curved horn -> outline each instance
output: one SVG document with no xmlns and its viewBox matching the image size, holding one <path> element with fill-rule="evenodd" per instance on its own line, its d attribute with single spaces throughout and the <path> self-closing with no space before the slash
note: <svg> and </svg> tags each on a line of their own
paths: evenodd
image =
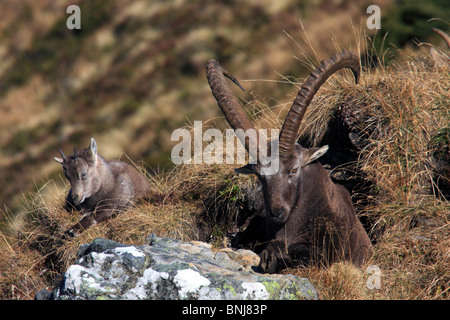
<svg viewBox="0 0 450 320">
<path fill-rule="evenodd" d="M 65 155 L 61 149 L 59 149 L 59 151 L 64 162 L 65 161 L 67 160 L 67 159 Z"/>
<path fill-rule="evenodd" d="M 74 156 L 73 154 L 74 157 L 74 160 L 77 160 L 78 156 L 78 153 L 75 147 L 73 148 L 74 152 Z"/>
<path fill-rule="evenodd" d="M 281 158 L 286 158 L 290 156 L 293 150 L 299 128 L 308 106 L 316 93 L 324 82 L 334 73 L 343 68 L 350 68 L 354 75 L 356 84 L 359 80 L 360 70 L 360 62 L 358 57 L 351 52 L 345 50 L 340 53 L 333 54 L 329 59 L 322 61 L 319 67 L 311 73 L 302 86 L 297 95 L 286 118 L 280 133 L 279 144 L 279 153 Z"/>
<path fill-rule="evenodd" d="M 248 118 L 237 99 L 231 91 L 226 81 L 225 77 L 227 77 L 231 80 L 244 91 L 244 89 L 235 78 L 214 59 L 208 61 L 206 68 L 208 82 L 213 94 L 226 118 L 229 123 L 234 130 L 242 129 L 244 132 L 250 129 L 254 129 L 253 125 Z M 247 151 L 254 150 L 258 150 L 249 147 L 253 145 L 257 143 L 251 139 L 240 138 L 242 143 L 245 147 Z"/>
<path fill-rule="evenodd" d="M 439 29 L 435 28 L 432 28 L 432 30 L 440 35 L 446 43 L 449 48 L 450 48 L 450 36 L 443 31 Z"/>
</svg>

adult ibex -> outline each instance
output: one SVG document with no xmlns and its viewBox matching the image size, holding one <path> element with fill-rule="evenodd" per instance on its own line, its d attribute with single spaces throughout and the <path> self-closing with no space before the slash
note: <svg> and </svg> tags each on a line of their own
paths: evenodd
<svg viewBox="0 0 450 320">
<path fill-rule="evenodd" d="M 93 225 L 111 217 L 113 214 L 121 212 L 131 205 L 133 201 L 145 195 L 150 189 L 147 179 L 133 167 L 121 161 L 109 161 L 97 154 L 97 143 L 92 137 L 89 148 L 77 151 L 74 147 L 74 154 L 66 157 L 60 149 L 61 158 L 55 157 L 54 159 L 62 165 L 65 176 L 70 181 L 71 187 L 66 198 L 66 210 L 76 209 L 84 214 L 78 222 L 65 232 L 66 236 L 72 237 L 81 231 Z"/>
<path fill-rule="evenodd" d="M 321 85 L 334 73 L 343 68 L 350 68 L 358 82 L 360 71 L 359 59 L 351 52 L 343 51 L 322 62 L 318 68 L 306 79 L 291 107 L 279 135 L 279 149 L 271 152 L 279 152 L 279 171 L 272 175 L 262 174 L 264 166 L 259 160 L 254 164 L 249 164 L 234 171 L 241 174 L 256 174 L 262 186 L 264 209 L 255 223 L 251 223 L 238 239 L 238 245 L 253 245 L 253 249 L 261 256 L 260 269 L 264 272 L 273 273 L 287 267 L 320 263 L 326 265 L 336 261 L 348 260 L 359 266 L 368 259 L 373 247 L 368 236 L 354 211 L 349 193 L 344 187 L 333 183 L 327 172 L 317 160 L 327 151 L 328 146 L 310 149 L 304 148 L 296 142 L 299 127 L 308 106 Z M 224 75 L 240 86 L 237 80 L 232 76 L 214 60 L 209 60 L 206 68 L 208 81 L 213 94 L 230 125 L 236 130 L 241 129 L 245 131 L 254 128 L 244 111 L 226 83 Z M 257 141 L 245 140 L 243 144 L 247 150 Z"/>
</svg>

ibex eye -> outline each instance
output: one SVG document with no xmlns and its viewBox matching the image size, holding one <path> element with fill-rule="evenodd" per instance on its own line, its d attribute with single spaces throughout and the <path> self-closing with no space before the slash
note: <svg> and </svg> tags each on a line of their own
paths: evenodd
<svg viewBox="0 0 450 320">
<path fill-rule="evenodd" d="M 82 171 L 80 175 L 81 179 L 85 180 L 87 177 L 87 172 L 83 171 L 83 173 Z"/>
<path fill-rule="evenodd" d="M 289 178 L 290 177 L 294 176 L 297 172 L 298 171 L 298 167 L 294 168 L 293 168 L 289 174 Z"/>
</svg>

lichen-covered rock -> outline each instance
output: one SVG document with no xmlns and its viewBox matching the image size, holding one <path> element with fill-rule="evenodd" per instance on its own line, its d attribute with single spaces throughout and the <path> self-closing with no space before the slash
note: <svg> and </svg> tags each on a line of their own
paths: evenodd
<svg viewBox="0 0 450 320">
<path fill-rule="evenodd" d="M 55 299 L 317 299 L 318 295 L 312 284 L 306 279 L 290 275 L 263 275 L 252 270 L 259 264 L 259 257 L 251 251 L 245 250 L 234 251 L 230 249 L 215 250 L 208 244 L 201 242 L 185 242 L 153 236 L 149 239 L 150 245 L 136 246 L 128 246 L 104 239 L 96 239 L 91 243 L 80 248 L 78 261 L 67 269 L 63 279 L 51 296 Z M 41 291 L 36 297 L 49 297 L 48 293 Z"/>
</svg>

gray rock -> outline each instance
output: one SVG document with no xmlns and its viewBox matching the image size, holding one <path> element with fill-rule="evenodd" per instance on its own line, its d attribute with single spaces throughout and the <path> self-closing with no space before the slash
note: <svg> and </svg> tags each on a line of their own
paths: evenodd
<svg viewBox="0 0 450 320">
<path fill-rule="evenodd" d="M 81 245 L 77 253 L 77 257 L 78 259 L 92 252 L 96 252 L 99 253 L 103 252 L 109 249 L 113 249 L 117 247 L 126 247 L 127 245 L 116 242 L 112 240 L 101 238 L 96 238 L 91 243 L 87 244 Z"/>
<path fill-rule="evenodd" d="M 312 284 L 306 279 L 290 275 L 271 275 L 261 274 L 254 271 L 259 262 L 259 257 L 253 252 L 246 250 L 234 251 L 230 249 L 215 250 L 207 243 L 193 241 L 187 242 L 153 236 L 150 240 L 151 245 L 135 246 L 127 246 L 104 239 L 97 239 L 79 251 L 80 256 L 76 263 L 68 268 L 59 286 L 54 290 L 52 298 L 57 299 L 317 299 L 318 295 Z M 47 293 L 38 297 L 49 297 Z"/>
</svg>

